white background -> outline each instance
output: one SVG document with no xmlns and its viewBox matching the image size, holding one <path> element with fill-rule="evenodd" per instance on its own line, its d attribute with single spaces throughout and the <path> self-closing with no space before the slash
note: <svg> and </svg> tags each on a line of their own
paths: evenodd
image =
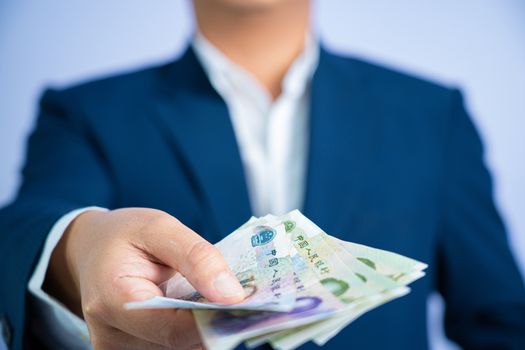
<svg viewBox="0 0 525 350">
<path fill-rule="evenodd" d="M 317 0 L 314 21 L 326 45 L 333 50 L 352 53 L 439 81 L 445 84 L 461 87 L 466 95 L 468 106 L 485 140 L 488 163 L 494 175 L 497 202 L 506 220 L 513 249 L 521 269 L 525 271 L 525 142 L 522 136 L 525 124 L 525 2 L 521 0 L 375 0 Z M 183 48 L 193 25 L 187 1 L 181 0 L 115 0 L 111 1 L 3 0 L 0 4 L 0 204 L 13 198 L 19 181 L 19 171 L 23 157 L 26 137 L 33 124 L 36 108 L 35 103 L 44 86 L 63 86 L 98 75 L 127 69 L 172 58 Z M 441 311 L 439 297 L 433 297 L 430 303 L 431 322 L 430 333 L 434 349 L 447 349 L 451 347 L 442 337 L 439 322 Z"/>
</svg>

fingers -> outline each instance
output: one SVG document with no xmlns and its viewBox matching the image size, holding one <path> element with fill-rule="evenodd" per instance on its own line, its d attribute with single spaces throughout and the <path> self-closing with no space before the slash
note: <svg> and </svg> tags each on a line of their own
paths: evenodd
<svg viewBox="0 0 525 350">
<path fill-rule="evenodd" d="M 204 296 L 213 302 L 228 303 L 240 302 L 244 297 L 244 290 L 232 272 L 218 249 L 175 219 L 167 215 L 161 216 L 148 225 L 148 229 L 143 231 L 141 238 L 149 253 L 175 269 L 185 276 L 192 285 Z"/>
<path fill-rule="evenodd" d="M 108 324 L 122 332 L 137 338 L 145 342 L 155 344 L 160 347 L 183 349 L 199 347 L 201 342 L 193 316 L 190 310 L 174 310 L 170 309 L 154 310 L 125 310 L 123 306 L 126 302 L 144 300 L 163 293 L 156 285 L 149 280 L 137 277 L 129 277 L 125 276 L 113 281 L 113 292 L 108 301 L 110 305 L 107 309 L 113 311 L 105 313 L 103 322 L 92 322 L 96 324 Z M 89 321 L 90 316 L 97 317 L 101 316 L 100 310 L 94 310 L 93 316 L 88 312 L 86 319 Z M 130 349 L 143 343 L 139 341 L 130 342 Z M 115 338 L 124 340 L 123 336 Z M 109 338 L 114 339 L 112 334 Z M 98 341 L 104 342 L 103 338 Z"/>
</svg>

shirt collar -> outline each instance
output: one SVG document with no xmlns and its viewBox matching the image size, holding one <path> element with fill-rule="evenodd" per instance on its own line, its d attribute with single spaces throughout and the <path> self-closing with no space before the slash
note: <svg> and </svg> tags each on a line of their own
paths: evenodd
<svg viewBox="0 0 525 350">
<path fill-rule="evenodd" d="M 264 95 L 264 99 L 267 100 L 267 104 L 271 104 L 271 99 L 269 94 L 253 76 L 252 74 L 228 58 L 199 32 L 197 31 L 193 37 L 192 46 L 198 59 L 215 87 L 221 95 L 229 94 L 227 90 L 238 92 L 243 92 L 249 94 L 251 90 L 254 95 Z M 302 96 L 317 67 L 319 59 L 319 44 L 317 38 L 309 32 L 305 38 L 305 44 L 303 52 L 297 57 L 288 70 L 282 82 L 282 96 L 294 98 L 298 98 Z M 251 96 L 256 100 L 258 96 Z"/>
</svg>

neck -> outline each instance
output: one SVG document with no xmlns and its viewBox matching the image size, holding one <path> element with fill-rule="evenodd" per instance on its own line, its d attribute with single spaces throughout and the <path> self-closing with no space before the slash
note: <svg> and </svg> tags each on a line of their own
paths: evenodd
<svg viewBox="0 0 525 350">
<path fill-rule="evenodd" d="M 255 8 L 232 8 L 234 5 L 226 6 L 219 1 L 201 0 L 194 0 L 194 4 L 198 28 L 207 39 L 230 59 L 251 73 L 268 91 L 274 99 L 281 93 L 281 83 L 288 69 L 304 48 L 305 35 L 310 25 L 310 5 L 308 0 L 282 1 L 278 4 L 270 6 L 262 6 Z"/>
</svg>

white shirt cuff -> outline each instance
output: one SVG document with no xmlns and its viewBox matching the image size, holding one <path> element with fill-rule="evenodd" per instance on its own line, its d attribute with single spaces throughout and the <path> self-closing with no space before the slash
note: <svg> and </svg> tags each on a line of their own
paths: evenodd
<svg viewBox="0 0 525 350">
<path fill-rule="evenodd" d="M 29 281 L 28 287 L 30 294 L 34 295 L 35 306 L 41 319 L 40 326 L 47 328 L 42 330 L 51 342 L 57 343 L 67 348 L 84 349 L 91 349 L 88 330 L 85 322 L 80 318 L 69 310 L 57 300 L 42 290 L 42 287 L 48 267 L 50 259 L 54 249 L 71 222 L 82 213 L 92 210 L 107 211 L 107 209 L 96 207 L 86 207 L 69 212 L 59 219 L 52 228 L 45 242 L 43 250 L 35 270 Z"/>
</svg>

